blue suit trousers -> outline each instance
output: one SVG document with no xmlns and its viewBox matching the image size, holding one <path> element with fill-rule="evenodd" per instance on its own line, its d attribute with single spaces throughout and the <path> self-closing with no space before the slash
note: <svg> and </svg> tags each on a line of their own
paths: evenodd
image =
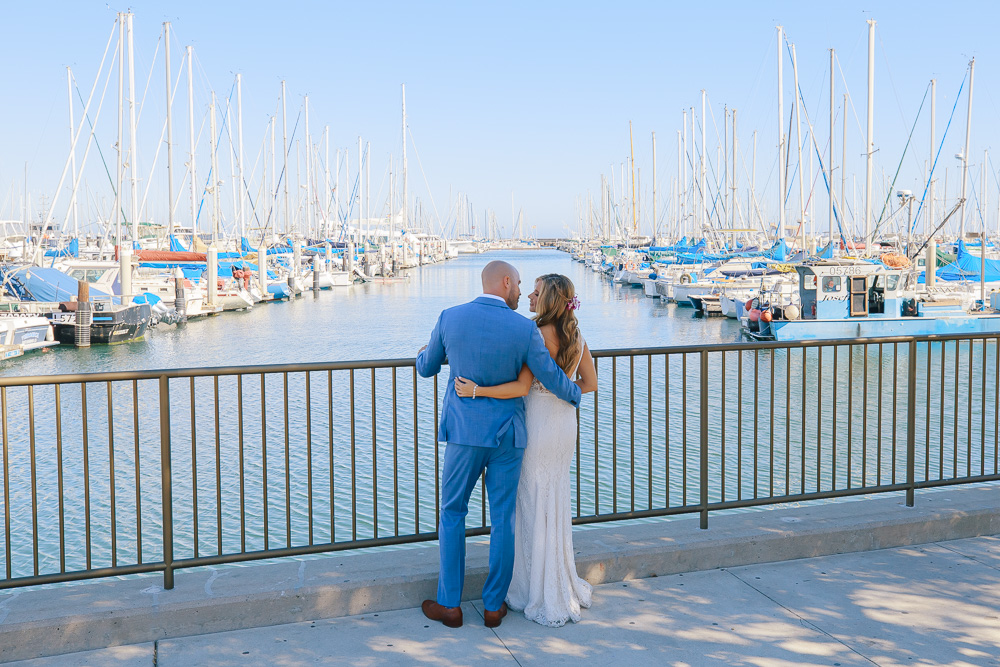
<svg viewBox="0 0 1000 667">
<path fill-rule="evenodd" d="M 489 571 L 482 594 L 485 609 L 492 611 L 499 610 L 505 598 L 511 581 L 513 569 L 516 495 L 524 449 L 514 447 L 514 429 L 510 428 L 502 437 L 498 447 L 471 446 L 452 443 L 446 445 L 441 485 L 442 500 L 439 530 L 439 543 L 441 567 L 438 585 L 437 602 L 446 607 L 457 607 L 461 603 L 465 574 L 466 539 L 465 526 L 470 497 L 480 476 L 485 469 L 485 483 L 489 501 L 491 526 L 489 561 Z"/>
</svg>

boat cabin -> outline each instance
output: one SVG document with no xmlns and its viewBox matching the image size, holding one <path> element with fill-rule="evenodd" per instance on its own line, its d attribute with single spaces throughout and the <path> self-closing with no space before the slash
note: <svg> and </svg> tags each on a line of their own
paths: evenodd
<svg viewBox="0 0 1000 667">
<path fill-rule="evenodd" d="M 902 314 L 904 281 L 900 270 L 890 269 L 878 264 L 840 260 L 823 260 L 795 266 L 799 276 L 799 290 L 802 319 L 825 320 L 876 317 L 887 317 L 898 318 Z"/>
</svg>

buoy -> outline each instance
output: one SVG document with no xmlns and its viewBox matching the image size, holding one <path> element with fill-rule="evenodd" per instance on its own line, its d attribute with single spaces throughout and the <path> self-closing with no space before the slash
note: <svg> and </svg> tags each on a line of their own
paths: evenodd
<svg viewBox="0 0 1000 667">
<path fill-rule="evenodd" d="M 750 322 L 758 322 L 762 312 L 758 309 L 751 309 L 748 314 L 748 318 Z"/>
<path fill-rule="evenodd" d="M 794 305 L 788 305 L 784 310 L 784 314 L 787 320 L 795 320 L 799 318 L 800 312 L 798 307 Z"/>
<path fill-rule="evenodd" d="M 753 309 L 752 303 L 753 299 L 749 299 L 745 302 L 744 307 L 745 305 L 745 310 L 749 311 Z"/>
<path fill-rule="evenodd" d="M 760 320 L 766 323 L 771 322 L 773 318 L 772 314 L 770 310 L 766 310 L 761 313 Z"/>
</svg>

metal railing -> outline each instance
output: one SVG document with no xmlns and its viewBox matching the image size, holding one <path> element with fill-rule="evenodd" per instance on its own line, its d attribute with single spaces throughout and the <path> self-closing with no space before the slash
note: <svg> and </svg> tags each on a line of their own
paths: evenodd
<svg viewBox="0 0 1000 667">
<path fill-rule="evenodd" d="M 442 445 L 435 438 L 445 382 L 417 377 L 413 359 L 0 378 L 3 541 L 0 545 L 0 588 L 160 571 L 171 589 L 176 569 L 436 539 Z M 904 492 L 909 506 L 918 488 L 997 480 L 1000 425 L 1000 335 L 981 335 L 668 347 L 594 351 L 599 388 L 580 405 L 576 454 L 570 471 L 575 524 L 697 513 L 704 529 L 711 511 L 887 492 Z M 473 495 L 467 525 L 470 535 L 489 532 L 483 485 Z"/>
</svg>

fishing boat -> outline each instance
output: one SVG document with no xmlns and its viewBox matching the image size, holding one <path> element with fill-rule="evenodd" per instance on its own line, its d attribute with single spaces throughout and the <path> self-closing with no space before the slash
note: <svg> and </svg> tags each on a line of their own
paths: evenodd
<svg viewBox="0 0 1000 667">
<path fill-rule="evenodd" d="M 1000 312 L 980 306 L 979 310 L 970 311 L 960 299 L 941 298 L 931 293 L 916 293 L 906 289 L 902 269 L 891 269 L 882 264 L 856 260 L 814 260 L 795 267 L 799 280 L 799 305 L 780 306 L 769 302 L 767 293 L 757 298 L 740 322 L 745 334 L 754 339 L 783 341 L 947 334 L 1000 333 Z"/>
<path fill-rule="evenodd" d="M 124 306 L 106 301 L 95 301 L 91 305 L 90 343 L 95 344 L 114 344 L 142 340 L 151 322 L 151 306 L 146 303 L 138 303 Z M 55 339 L 64 344 L 73 344 L 76 340 L 78 309 L 79 304 L 75 302 L 66 302 L 59 304 L 58 309 L 50 312 L 47 317 L 52 324 Z"/>
</svg>

